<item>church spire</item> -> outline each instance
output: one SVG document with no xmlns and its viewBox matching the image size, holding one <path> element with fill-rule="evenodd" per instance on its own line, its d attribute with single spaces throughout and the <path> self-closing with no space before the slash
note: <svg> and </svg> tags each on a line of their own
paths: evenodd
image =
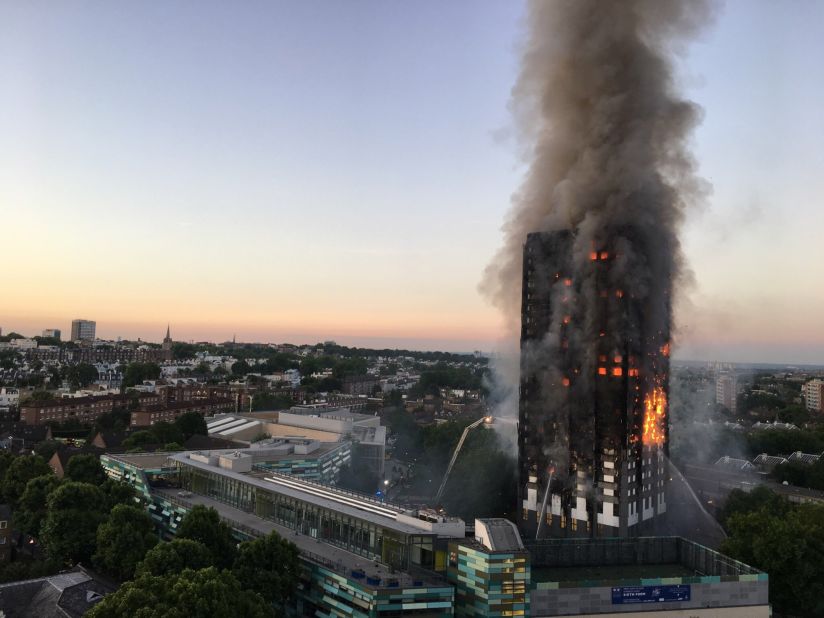
<svg viewBox="0 0 824 618">
<path fill-rule="evenodd" d="M 170 326 L 171 325 L 167 324 L 167 330 L 166 335 L 161 346 L 163 350 L 172 350 L 172 340 L 170 334 Z"/>
</svg>

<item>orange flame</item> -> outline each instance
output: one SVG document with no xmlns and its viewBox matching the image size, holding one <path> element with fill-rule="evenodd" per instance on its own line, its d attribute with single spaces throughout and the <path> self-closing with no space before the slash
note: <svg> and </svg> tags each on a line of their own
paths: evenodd
<svg viewBox="0 0 824 618">
<path fill-rule="evenodd" d="M 645 396 L 644 404 L 643 438 L 642 439 L 644 445 L 662 445 L 665 439 L 664 432 L 664 425 L 667 405 L 666 394 L 662 387 L 656 386 L 651 392 Z"/>
</svg>

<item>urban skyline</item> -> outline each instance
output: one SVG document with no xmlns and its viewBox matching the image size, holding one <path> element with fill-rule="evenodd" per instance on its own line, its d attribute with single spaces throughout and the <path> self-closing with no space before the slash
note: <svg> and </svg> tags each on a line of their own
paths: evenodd
<svg viewBox="0 0 824 618">
<path fill-rule="evenodd" d="M 26 268 L 7 273 L 6 283 L 17 291 L 0 302 L 3 332 L 37 333 L 86 314 L 100 323 L 100 337 L 146 338 L 170 320 L 180 340 L 245 340 L 306 342 L 331 339 L 354 345 L 451 350 L 493 349 L 508 334 L 506 325 L 476 289 L 484 267 L 499 243 L 499 224 L 524 171 L 509 127 L 508 96 L 517 65 L 523 7 L 517 3 L 487 3 L 474 12 L 465 4 L 343 10 L 323 6 L 328 19 L 318 20 L 318 3 L 287 12 L 265 6 L 230 13 L 216 4 L 205 5 L 194 23 L 175 7 L 103 7 L 90 16 L 78 6 L 4 5 L 1 65 L 18 96 L 0 101 L 0 126 L 9 140 L 2 156 L 3 225 L 21 231 L 4 242 L 6 256 L 26 256 Z M 706 110 L 694 142 L 700 173 L 713 187 L 703 212 L 691 213 L 682 241 L 695 282 L 676 306 L 675 358 L 808 363 L 824 358 L 824 336 L 815 329 L 824 294 L 803 281 L 820 277 L 822 250 L 811 225 L 822 183 L 816 173 L 822 156 L 815 137 L 821 133 L 823 88 L 814 65 L 822 46 L 815 33 L 824 8 L 811 2 L 789 12 L 767 2 L 725 5 L 715 24 L 686 54 L 681 68 L 686 94 Z M 25 244 L 35 235 L 42 249 L 33 254 Z M 290 30 L 308 33 L 304 41 L 289 35 Z M 215 299 L 215 287 L 232 292 Z"/>
<path fill-rule="evenodd" d="M 0 315 L 0 616 L 306 618 L 527 618 L 631 616 L 786 618 L 824 615 L 824 332 L 820 327 L 824 253 L 817 229 L 824 128 L 824 3 L 720 0 L 422 0 L 413 3 L 323 0 L 61 3 L 10 0 L 0 4 L 0 195 L 4 266 Z"/>
</svg>

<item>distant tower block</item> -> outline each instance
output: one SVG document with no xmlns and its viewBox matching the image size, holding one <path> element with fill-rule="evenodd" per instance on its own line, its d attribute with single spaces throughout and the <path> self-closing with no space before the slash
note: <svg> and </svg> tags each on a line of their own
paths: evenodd
<svg viewBox="0 0 824 618">
<path fill-rule="evenodd" d="M 71 328 L 71 341 L 94 341 L 96 337 L 96 322 L 94 321 L 82 319 L 76 319 L 72 321 Z"/>
</svg>

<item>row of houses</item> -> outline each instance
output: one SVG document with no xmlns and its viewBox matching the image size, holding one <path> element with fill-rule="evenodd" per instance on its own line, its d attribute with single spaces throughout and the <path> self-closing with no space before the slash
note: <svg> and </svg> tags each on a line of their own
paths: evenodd
<svg viewBox="0 0 824 618">
<path fill-rule="evenodd" d="M 82 425 L 92 424 L 101 417 L 116 410 L 135 406 L 131 412 L 130 421 L 131 426 L 149 426 L 161 421 L 171 421 L 188 412 L 196 412 L 205 416 L 234 411 L 236 403 L 230 399 L 213 397 L 199 398 L 180 401 L 168 401 L 159 394 L 138 392 L 130 395 L 114 394 L 74 398 L 65 398 L 42 401 L 30 401 L 22 405 L 20 411 L 20 418 L 23 423 L 33 426 L 74 421 Z"/>
</svg>

